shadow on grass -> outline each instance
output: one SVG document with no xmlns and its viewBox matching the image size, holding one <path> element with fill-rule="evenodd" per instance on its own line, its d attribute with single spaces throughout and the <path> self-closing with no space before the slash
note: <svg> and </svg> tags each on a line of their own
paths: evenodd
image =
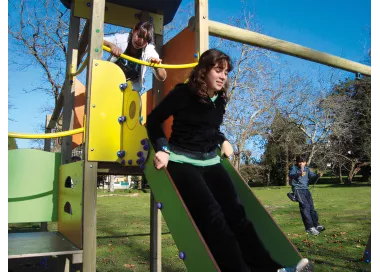
<svg viewBox="0 0 380 272">
<path fill-rule="evenodd" d="M 323 187 L 319 187 L 317 183 L 316 187 L 319 189 L 323 189 L 338 188 L 345 188 L 362 187 L 371 187 L 371 184 L 365 183 L 353 183 L 351 184 L 329 184 L 331 185 L 324 184 L 324 186 Z"/>
<path fill-rule="evenodd" d="M 106 236 L 97 236 L 97 239 L 104 239 L 119 238 L 136 237 L 150 236 L 150 233 L 146 233 L 144 234 L 139 234 L 123 235 Z M 172 234 L 169 232 L 165 232 L 161 233 L 161 235 L 163 235 Z"/>
<path fill-rule="evenodd" d="M 310 248 L 303 248 L 297 247 L 298 251 L 306 258 L 310 258 L 316 267 L 319 265 L 325 265 L 331 267 L 337 270 L 341 270 L 339 268 L 352 271 L 357 271 L 366 272 L 371 271 L 371 267 L 369 263 L 363 262 L 361 258 L 356 255 L 352 257 L 345 255 L 343 251 L 339 253 L 338 251 L 325 248 L 317 250 Z M 340 260 L 343 264 L 337 264 L 340 263 L 334 260 Z M 312 256 L 314 257 L 307 257 Z"/>
</svg>

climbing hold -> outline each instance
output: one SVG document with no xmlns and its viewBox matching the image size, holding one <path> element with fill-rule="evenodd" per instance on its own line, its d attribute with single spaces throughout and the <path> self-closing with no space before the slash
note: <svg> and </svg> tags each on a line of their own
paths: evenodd
<svg viewBox="0 0 380 272">
<path fill-rule="evenodd" d="M 160 209 L 164 208 L 163 207 L 163 204 L 160 202 L 157 203 L 157 208 Z"/>
<path fill-rule="evenodd" d="M 183 260 L 185 259 L 185 252 L 180 252 L 179 254 L 179 258 Z"/>
<path fill-rule="evenodd" d="M 140 167 L 141 170 L 144 170 L 145 168 L 145 164 L 141 164 Z"/>
<path fill-rule="evenodd" d="M 128 164 L 131 165 L 132 165 L 133 161 L 132 160 L 128 160 Z"/>
<path fill-rule="evenodd" d="M 125 165 L 125 160 L 122 160 L 121 163 L 121 165 Z"/>
<path fill-rule="evenodd" d="M 194 55 L 194 58 L 198 58 L 198 54 L 196 52 Z"/>
<path fill-rule="evenodd" d="M 118 119 L 118 121 L 120 124 L 126 121 L 126 116 L 120 116 Z"/>
<path fill-rule="evenodd" d="M 143 156 L 143 152 L 139 151 L 137 154 L 138 157 L 142 157 Z"/>
<path fill-rule="evenodd" d="M 91 7 L 91 3 L 89 2 L 86 3 L 87 7 Z"/>
<path fill-rule="evenodd" d="M 98 48 L 95 48 L 95 52 L 98 52 L 99 51 Z"/>
<path fill-rule="evenodd" d="M 146 152 L 149 148 L 149 145 L 144 145 L 143 148 Z"/>
<path fill-rule="evenodd" d="M 140 143 L 142 144 L 140 145 L 146 145 L 147 144 L 147 140 L 146 139 L 142 139 Z"/>
<path fill-rule="evenodd" d="M 117 152 L 117 156 L 120 158 L 124 157 L 125 155 L 125 151 L 121 150 Z"/>
<path fill-rule="evenodd" d="M 123 83 L 119 85 L 120 90 L 124 91 L 128 86 L 128 84 L 127 83 Z"/>
</svg>

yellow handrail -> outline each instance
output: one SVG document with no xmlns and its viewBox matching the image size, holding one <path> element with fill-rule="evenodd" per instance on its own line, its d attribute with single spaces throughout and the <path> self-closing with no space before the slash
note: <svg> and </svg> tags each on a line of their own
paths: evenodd
<svg viewBox="0 0 380 272">
<path fill-rule="evenodd" d="M 83 62 L 81 67 L 75 72 L 71 71 L 70 74 L 71 78 L 72 77 L 79 75 L 84 69 L 87 66 L 88 60 L 89 55 L 87 55 L 85 60 Z"/>
<path fill-rule="evenodd" d="M 179 64 L 175 65 L 169 64 L 156 64 L 148 62 L 142 61 L 139 59 L 134 58 L 124 54 L 120 54 L 120 57 L 131 61 L 139 64 L 151 67 L 159 68 L 176 69 L 190 68 L 194 67 L 198 64 L 197 62 L 193 63 L 185 64 Z M 110 48 L 104 45 L 103 46 L 103 50 L 107 51 L 107 52 L 111 53 L 111 52 Z"/>
<path fill-rule="evenodd" d="M 82 133 L 84 132 L 84 128 L 83 127 L 81 128 L 55 133 L 37 134 L 24 134 L 8 132 L 8 137 L 12 138 L 29 139 L 41 139 L 58 138 L 72 135 Z"/>
</svg>

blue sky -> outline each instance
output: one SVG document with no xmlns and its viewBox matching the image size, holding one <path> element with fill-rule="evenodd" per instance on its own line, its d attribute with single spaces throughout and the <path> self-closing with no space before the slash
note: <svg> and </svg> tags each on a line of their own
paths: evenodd
<svg viewBox="0 0 380 272">
<path fill-rule="evenodd" d="M 276 0 L 268 1 L 261 0 L 257 1 L 246 1 L 245 3 L 255 14 L 257 23 L 261 24 L 263 33 L 276 38 L 285 40 L 331 54 L 346 58 L 353 61 L 363 62 L 365 44 L 371 43 L 368 32 L 371 22 L 371 2 L 367 0 L 358 1 L 348 0 L 340 0 L 328 1 L 324 0 L 314 1 L 297 0 L 291 1 Z M 9 111 L 9 117 L 16 121 L 8 121 L 8 131 L 24 133 L 36 133 L 45 119 L 45 114 L 41 114 L 41 108 L 45 106 L 47 101 L 52 99 L 45 94 L 39 93 L 26 93 L 22 90 L 27 90 L 41 82 L 41 71 L 37 68 L 30 68 L 24 71 L 18 71 L 8 70 L 8 81 L 9 99 L 15 108 Z M 237 15 L 242 7 L 242 3 L 238 1 L 234 2 L 223 0 L 209 0 L 209 16 L 211 20 L 227 23 L 229 17 Z M 294 65 L 295 69 L 305 69 L 309 62 L 291 57 L 283 58 Z M 19 147 L 25 148 L 30 146 L 29 140 L 17 140 Z M 8 58 L 13 58 L 16 53 L 10 48 L 8 52 Z M 182 7 L 186 6 L 189 1 L 182 1 Z"/>
</svg>

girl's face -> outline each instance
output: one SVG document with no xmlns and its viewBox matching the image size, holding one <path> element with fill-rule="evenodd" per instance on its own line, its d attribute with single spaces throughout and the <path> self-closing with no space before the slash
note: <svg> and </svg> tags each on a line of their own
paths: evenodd
<svg viewBox="0 0 380 272">
<path fill-rule="evenodd" d="M 147 37 L 147 31 L 141 29 L 139 30 L 133 30 L 132 35 L 132 45 L 135 47 L 133 48 L 139 49 L 143 48 L 148 44 Z"/>
<path fill-rule="evenodd" d="M 206 75 L 205 80 L 205 82 L 208 88 L 209 93 L 216 92 L 220 91 L 222 89 L 226 82 L 228 77 L 228 66 L 227 61 L 223 60 L 215 65 Z"/>
</svg>

